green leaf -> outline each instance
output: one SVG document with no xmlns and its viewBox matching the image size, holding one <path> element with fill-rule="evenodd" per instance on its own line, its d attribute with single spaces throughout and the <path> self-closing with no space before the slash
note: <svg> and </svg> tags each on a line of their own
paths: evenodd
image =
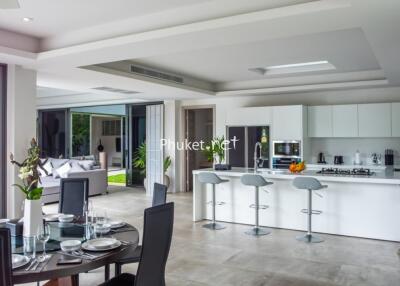
<svg viewBox="0 0 400 286">
<path fill-rule="evenodd" d="M 33 189 L 28 193 L 27 198 L 29 200 L 38 200 L 40 199 L 42 195 L 43 189 L 42 187 Z"/>
<path fill-rule="evenodd" d="M 12 186 L 19 188 L 24 194 L 28 196 L 28 195 L 29 191 L 28 193 L 27 188 L 18 184 L 13 184 Z"/>
</svg>

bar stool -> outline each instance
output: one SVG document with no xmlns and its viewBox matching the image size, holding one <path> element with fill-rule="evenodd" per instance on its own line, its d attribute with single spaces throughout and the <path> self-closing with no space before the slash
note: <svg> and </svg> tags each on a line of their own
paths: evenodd
<svg viewBox="0 0 400 286">
<path fill-rule="evenodd" d="M 326 185 L 322 185 L 319 180 L 311 177 L 297 177 L 293 180 L 293 184 L 297 189 L 308 190 L 308 208 L 301 210 L 302 213 L 306 213 L 308 216 L 307 234 L 298 236 L 297 235 L 296 239 L 307 243 L 318 243 L 323 242 L 323 239 L 317 236 L 312 233 L 312 215 L 320 215 L 323 211 L 313 210 L 312 207 L 312 192 L 323 189 L 328 187 Z M 323 197 L 316 192 L 315 192 L 318 196 Z"/>
<path fill-rule="evenodd" d="M 244 174 L 246 175 L 242 175 L 241 180 L 242 184 L 247 186 L 251 186 L 255 187 L 255 204 L 250 205 L 250 207 L 255 209 L 255 223 L 254 227 L 250 230 L 245 232 L 246 234 L 254 236 L 258 236 L 267 235 L 271 233 L 272 232 L 268 229 L 262 228 L 259 227 L 259 209 L 266 209 L 270 206 L 266 205 L 260 205 L 259 202 L 259 188 L 265 186 L 273 184 L 272 182 L 267 182 L 262 176 L 255 174 Z"/>
<path fill-rule="evenodd" d="M 202 226 L 205 228 L 215 230 L 220 230 L 226 228 L 223 225 L 216 223 L 215 216 L 216 209 L 216 205 L 222 205 L 226 203 L 222 202 L 217 203 L 216 201 L 216 197 L 215 193 L 216 185 L 222 183 L 227 182 L 230 180 L 225 180 L 220 178 L 220 177 L 213 173 L 209 172 L 202 172 L 201 174 L 200 172 L 198 178 L 200 183 L 208 184 L 212 184 L 212 200 L 213 201 L 207 202 L 212 204 L 212 223 L 209 223 Z"/>
</svg>

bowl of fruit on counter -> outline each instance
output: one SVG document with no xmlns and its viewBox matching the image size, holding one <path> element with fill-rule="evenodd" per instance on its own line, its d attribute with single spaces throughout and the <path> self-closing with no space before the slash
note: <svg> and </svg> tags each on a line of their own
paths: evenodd
<svg viewBox="0 0 400 286">
<path fill-rule="evenodd" d="M 303 161 L 301 162 L 292 162 L 289 167 L 289 171 L 292 173 L 299 173 L 306 169 L 305 162 Z"/>
</svg>

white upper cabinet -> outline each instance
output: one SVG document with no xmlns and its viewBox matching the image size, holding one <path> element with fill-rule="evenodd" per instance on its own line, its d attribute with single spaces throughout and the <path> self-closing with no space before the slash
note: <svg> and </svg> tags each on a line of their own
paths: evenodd
<svg viewBox="0 0 400 286">
<path fill-rule="evenodd" d="M 400 103 L 392 103 L 392 137 L 400 137 Z"/>
<path fill-rule="evenodd" d="M 333 135 L 332 109 L 332 106 L 308 106 L 308 133 L 309 137 L 332 137 Z"/>
<path fill-rule="evenodd" d="M 364 104 L 358 105 L 359 136 L 360 137 L 392 137 L 392 130 L 391 125 L 392 121 L 391 110 L 391 103 L 383 103 L 381 104 Z"/>
<path fill-rule="evenodd" d="M 277 106 L 273 107 L 273 123 L 271 132 L 271 136 L 273 140 L 303 140 L 303 106 L 299 105 L 295 105 L 291 106 Z"/>
<path fill-rule="evenodd" d="M 333 132 L 333 137 L 358 137 L 358 109 L 357 105 L 333 105 L 332 108 Z"/>
<path fill-rule="evenodd" d="M 272 119 L 272 107 L 245 107 L 243 108 L 236 108 L 228 110 L 226 116 L 226 126 L 256 126 L 271 125 Z"/>
</svg>

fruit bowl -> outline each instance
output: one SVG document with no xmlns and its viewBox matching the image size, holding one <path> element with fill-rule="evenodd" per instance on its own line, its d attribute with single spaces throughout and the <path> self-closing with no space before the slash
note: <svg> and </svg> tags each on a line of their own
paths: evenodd
<svg viewBox="0 0 400 286">
<path fill-rule="evenodd" d="M 289 167 L 289 171 L 292 173 L 299 173 L 306 169 L 305 162 L 303 161 L 298 163 L 295 162 L 291 163 Z"/>
</svg>

